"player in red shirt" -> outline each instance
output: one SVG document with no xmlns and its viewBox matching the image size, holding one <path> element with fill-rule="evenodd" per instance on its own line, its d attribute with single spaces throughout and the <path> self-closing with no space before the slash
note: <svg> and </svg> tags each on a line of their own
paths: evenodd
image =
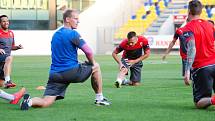
<svg viewBox="0 0 215 121">
<path fill-rule="evenodd" d="M 7 16 L 5 15 L 1 15 L 0 18 L 0 27 L 1 25 L 0 32 L 0 64 L 2 68 L 0 68 L 0 75 L 2 80 L 3 78 L 4 82 L 4 87 L 6 88 L 15 87 L 16 85 L 16 84 L 12 82 L 10 78 L 11 68 L 12 61 L 13 59 L 11 55 L 11 50 L 16 50 L 24 48 L 22 46 L 22 45 L 15 46 L 14 37 L 13 31 L 9 30 L 9 21 Z"/>
<path fill-rule="evenodd" d="M 141 36 L 137 36 L 135 32 L 133 31 L 132 31 L 127 34 L 127 39 L 124 39 L 115 49 L 112 54 L 112 55 L 115 60 L 119 65 L 119 71 L 115 85 L 118 88 L 120 88 L 123 80 L 125 79 L 125 76 L 128 72 L 130 69 L 130 83 L 128 84 L 135 86 L 139 85 L 141 80 L 141 70 L 143 65 L 141 61 L 149 57 L 150 53 L 150 49 L 149 46 L 148 41 L 145 37 Z M 123 51 L 121 62 L 117 55 L 118 53 L 122 52 Z"/>
<path fill-rule="evenodd" d="M 184 80 L 185 84 L 189 85 L 189 81 L 190 69 L 193 71 L 191 71 L 193 82 L 193 94 L 195 106 L 198 108 L 206 108 L 211 105 L 215 105 L 215 96 L 212 96 L 212 92 L 214 84 L 213 85 L 215 78 L 215 50 L 214 46 L 215 34 L 215 30 L 213 26 L 207 21 L 199 18 L 203 7 L 200 1 L 196 0 L 193 0 L 189 2 L 188 13 L 188 18 L 192 21 L 188 22 L 184 28 L 183 26 L 183 32 L 187 32 L 189 34 L 189 38 L 187 38 L 187 64 L 185 68 L 185 75 Z"/>
<path fill-rule="evenodd" d="M 169 53 L 172 48 L 175 44 L 178 38 L 179 38 L 180 44 L 180 55 L 182 59 L 182 75 L 184 78 L 185 71 L 185 67 L 186 63 L 187 55 L 186 56 L 187 52 L 186 41 L 187 37 L 190 37 L 186 35 L 188 35 L 187 32 L 183 32 L 181 28 L 180 28 L 178 29 L 177 29 L 174 35 L 173 39 L 169 45 L 165 53 L 162 58 L 162 60 L 165 60 L 166 57 Z"/>
</svg>

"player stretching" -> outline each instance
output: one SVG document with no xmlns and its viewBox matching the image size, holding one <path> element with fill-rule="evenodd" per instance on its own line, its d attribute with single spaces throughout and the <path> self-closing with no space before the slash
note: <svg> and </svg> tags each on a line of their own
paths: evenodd
<svg viewBox="0 0 215 121">
<path fill-rule="evenodd" d="M 147 58 L 148 58 L 150 54 L 150 50 L 148 42 L 148 40 L 142 36 L 137 36 L 135 32 L 133 31 L 132 31 L 127 34 L 127 39 L 124 39 L 115 49 L 112 54 L 112 55 L 115 60 L 119 65 L 119 72 L 117 76 L 117 81 L 116 79 L 115 86 L 118 88 L 120 88 L 122 83 L 125 78 L 125 76 L 128 72 L 130 69 L 130 80 L 129 84 L 133 86 L 137 86 L 140 85 L 141 77 L 141 70 L 143 65 L 142 61 Z M 122 59 L 120 60 L 117 55 L 117 54 L 121 52 L 123 51 Z"/>
<path fill-rule="evenodd" d="M 70 83 L 81 83 L 87 80 L 91 75 L 91 82 L 93 90 L 96 94 L 95 99 L 95 105 L 110 105 L 106 98 L 104 98 L 102 91 L 102 77 L 100 68 L 99 64 L 95 61 L 93 53 L 91 49 L 85 41 L 81 37 L 78 32 L 73 29 L 77 28 L 79 22 L 78 13 L 76 10 L 67 9 L 63 14 L 64 26 L 58 29 L 53 36 L 51 43 L 52 59 L 52 63 L 50 68 L 49 79 L 44 93 L 44 97 L 40 98 L 38 97 L 30 98 L 29 94 L 25 94 L 23 102 L 21 104 L 21 110 L 28 110 L 29 107 L 47 107 L 54 103 L 55 101 L 60 99 L 64 99 L 65 94 L 66 90 Z M 77 51 L 79 47 L 85 54 L 88 60 L 88 63 L 78 63 L 78 55 Z"/>
</svg>

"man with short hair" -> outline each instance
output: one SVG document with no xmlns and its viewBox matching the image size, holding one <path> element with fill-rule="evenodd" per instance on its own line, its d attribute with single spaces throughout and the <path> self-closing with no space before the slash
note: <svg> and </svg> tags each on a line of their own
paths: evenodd
<svg viewBox="0 0 215 121">
<path fill-rule="evenodd" d="M 190 75 L 190 69 L 192 69 L 191 74 L 192 74 L 193 86 L 193 94 L 195 106 L 198 108 L 206 108 L 211 105 L 215 105 L 215 94 L 213 97 L 212 94 L 213 88 L 213 84 L 215 80 L 215 50 L 214 46 L 215 34 L 215 30 L 213 26 L 206 20 L 200 19 L 200 15 L 203 7 L 200 1 L 196 0 L 193 0 L 189 2 L 188 11 L 188 17 L 191 21 L 184 26 L 182 32 L 186 32 L 189 34 L 189 38 L 187 38 L 187 64 L 185 68 L 185 75 L 184 79 L 185 83 L 189 83 Z"/>
<path fill-rule="evenodd" d="M 99 64 L 95 61 L 93 53 L 91 49 L 85 41 L 81 38 L 80 34 L 76 31 L 79 21 L 79 13 L 75 10 L 67 9 L 63 14 L 64 26 L 58 29 L 54 34 L 52 38 L 51 45 L 51 50 L 52 54 L 51 55 L 52 61 L 50 69 L 49 78 L 43 98 L 36 97 L 30 98 L 29 94 L 25 94 L 23 101 L 21 104 L 21 110 L 27 110 L 31 107 L 47 107 L 54 103 L 55 101 L 60 99 L 64 99 L 65 94 L 66 90 L 70 83 L 81 83 L 87 80 L 91 75 L 91 81 L 92 87 L 95 93 L 96 93 L 95 98 L 95 105 L 111 105 L 103 95 L 102 90 L 102 77 L 100 68 Z M 78 62 L 78 56 L 77 49 L 81 49 L 85 54 L 89 62 L 81 63 Z"/>
<path fill-rule="evenodd" d="M 13 83 L 10 77 L 11 72 L 13 56 L 12 58 L 11 54 L 11 50 L 15 50 L 22 49 L 23 47 L 21 44 L 17 46 L 15 46 L 14 35 L 14 33 L 10 30 L 9 29 L 9 20 L 7 16 L 5 15 L 1 15 L 0 18 L 0 27 L 1 25 L 0 32 L 0 65 L 1 65 L 4 67 L 0 70 L 2 71 L 1 74 L 2 77 L 1 77 L 4 81 L 4 87 L 7 88 L 15 87 L 16 85 L 17 84 Z"/>
<path fill-rule="evenodd" d="M 140 85 L 141 77 L 141 70 L 143 65 L 142 61 L 149 57 L 150 53 L 150 49 L 149 46 L 148 41 L 145 37 L 141 36 L 137 36 L 135 32 L 133 31 L 132 31 L 127 34 L 127 39 L 124 39 L 115 49 L 112 53 L 112 56 L 119 65 L 119 72 L 116 79 L 115 86 L 119 89 L 124 82 L 122 81 L 125 80 L 125 76 L 128 72 L 130 69 L 130 77 L 129 82 L 125 82 L 128 83 L 130 84 L 128 85 L 136 86 Z M 116 55 L 118 54 L 123 51 L 122 59 L 120 60 L 118 56 Z"/>
</svg>

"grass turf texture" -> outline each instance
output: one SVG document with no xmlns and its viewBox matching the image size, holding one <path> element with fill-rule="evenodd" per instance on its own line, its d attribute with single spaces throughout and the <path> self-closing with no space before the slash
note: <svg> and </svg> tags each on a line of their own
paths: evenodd
<svg viewBox="0 0 215 121">
<path fill-rule="evenodd" d="M 151 55 L 144 63 L 142 74 L 142 85 L 137 87 L 125 86 L 119 89 L 114 87 L 114 83 L 117 73 L 117 65 L 110 55 L 106 56 L 96 56 L 96 60 L 100 63 L 103 76 L 103 94 L 112 102 L 112 106 L 102 107 L 94 106 L 94 98 L 95 96 L 90 84 L 90 80 L 88 80 L 84 83 L 80 84 L 71 84 L 67 90 L 65 99 L 57 102 L 49 108 L 37 109 L 39 108 L 31 108 L 27 111 L 23 111 L 19 110 L 19 105 L 10 105 L 7 101 L 0 99 L 0 121 L 28 121 L 30 120 L 35 121 L 144 121 L 210 121 L 215 121 L 215 108 L 212 106 L 206 110 L 199 110 L 194 107 L 192 99 L 192 87 L 184 85 L 181 75 L 181 59 L 177 56 L 168 56 L 167 61 L 169 63 L 161 63 L 161 56 L 155 55 Z M 12 74 L 12 79 L 19 85 L 13 89 L 2 89 L 10 93 L 14 92 L 21 88 L 21 86 L 25 86 L 28 92 L 33 96 L 41 96 L 44 90 L 40 91 L 36 90 L 36 87 L 40 85 L 45 85 L 48 77 L 48 71 L 50 63 L 50 56 L 15 56 L 14 58 Z M 79 59 L 84 60 L 84 55 Z"/>
</svg>

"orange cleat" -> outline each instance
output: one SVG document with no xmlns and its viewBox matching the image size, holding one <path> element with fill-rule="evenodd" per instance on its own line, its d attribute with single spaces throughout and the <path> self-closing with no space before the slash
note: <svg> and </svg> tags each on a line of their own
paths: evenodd
<svg viewBox="0 0 215 121">
<path fill-rule="evenodd" d="M 14 96 L 14 100 L 11 101 L 10 104 L 17 104 L 21 98 L 22 98 L 26 91 L 26 89 L 24 87 L 17 92 L 13 94 Z"/>
</svg>

